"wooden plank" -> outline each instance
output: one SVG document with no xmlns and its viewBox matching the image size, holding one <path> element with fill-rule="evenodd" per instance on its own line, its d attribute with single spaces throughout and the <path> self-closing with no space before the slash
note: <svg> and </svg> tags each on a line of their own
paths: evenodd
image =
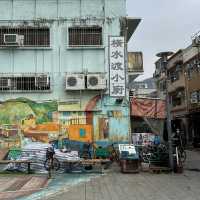
<svg viewBox="0 0 200 200">
<path fill-rule="evenodd" d="M 0 164 L 4 164 L 15 163 L 33 163 L 33 161 L 27 160 L 0 160 Z"/>
<path fill-rule="evenodd" d="M 88 159 L 86 160 L 76 160 L 78 161 L 72 160 L 68 160 L 62 161 L 65 163 L 74 163 L 89 164 L 100 164 L 110 162 L 110 160 L 106 159 Z"/>
<path fill-rule="evenodd" d="M 164 172 L 162 173 L 166 172 L 170 172 L 172 170 L 170 168 L 166 167 L 152 166 L 150 164 L 149 171 L 153 173 L 158 173 L 156 174 L 160 173 Z"/>
</svg>

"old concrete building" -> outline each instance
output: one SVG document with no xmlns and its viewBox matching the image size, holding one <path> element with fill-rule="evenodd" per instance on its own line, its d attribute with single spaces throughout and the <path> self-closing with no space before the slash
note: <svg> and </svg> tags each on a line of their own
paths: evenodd
<svg viewBox="0 0 200 200">
<path fill-rule="evenodd" d="M 22 129 L 23 136 L 46 142 L 59 137 L 67 137 L 72 140 L 79 141 L 86 141 L 91 140 L 107 142 L 110 141 L 127 141 L 129 134 L 129 111 L 128 94 L 118 98 L 110 97 L 109 88 L 110 77 L 109 76 L 109 45 L 108 40 L 110 36 L 121 36 L 126 39 L 123 44 L 125 51 L 125 68 L 127 68 L 127 44 L 139 23 L 140 19 L 127 17 L 126 10 L 126 0 L 0 0 L 0 97 L 0 114 L 1 136 L 11 137 L 13 134 L 12 144 L 18 143 L 17 136 L 17 132 L 12 130 Z M 4 138 L 1 143 L 2 146 L 8 146 L 11 142 Z M 9 132 L 7 136 L 5 132 L 8 128 Z M 118 51 L 118 56 L 123 57 Z"/>
<path fill-rule="evenodd" d="M 154 78 L 150 78 L 146 79 L 142 81 L 134 81 L 131 83 L 130 84 L 130 96 L 139 97 L 137 98 L 143 97 L 143 98 L 147 97 L 147 98 L 149 97 L 154 98 L 152 97 L 156 98 L 157 96 L 157 90 Z"/>
<path fill-rule="evenodd" d="M 185 49 L 183 56 L 183 60 L 185 69 L 186 83 L 186 87 L 187 106 L 189 125 L 189 140 L 191 141 L 196 140 L 200 141 L 200 123 L 199 125 L 200 117 L 200 82 L 199 84 L 200 76 L 200 60 L 199 45 L 197 46 L 192 45 Z"/>
<path fill-rule="evenodd" d="M 163 64 L 163 58 L 159 58 L 155 63 L 155 71 L 153 75 L 154 78 L 156 83 L 157 92 L 157 96 L 162 99 L 164 100 L 166 97 L 166 82 L 167 76 L 165 66 Z"/>
<path fill-rule="evenodd" d="M 168 76 L 167 81 L 167 88 L 170 100 L 170 109 L 172 124 L 172 131 L 175 132 L 177 128 L 183 131 L 185 135 L 186 140 L 188 140 L 189 135 L 188 134 L 188 121 L 187 98 L 186 81 L 185 70 L 184 66 L 183 61 L 184 50 L 180 49 L 169 58 L 167 64 L 167 72 Z"/>
<path fill-rule="evenodd" d="M 181 49 L 174 53 L 167 59 L 166 63 L 163 62 L 162 58 L 159 58 L 156 62 L 156 69 L 154 75 L 157 85 L 158 95 L 166 97 L 167 93 L 170 100 L 170 105 L 167 107 L 170 111 L 170 115 L 172 122 L 172 132 L 176 131 L 177 128 L 181 130 L 184 135 L 185 142 L 189 144 L 195 141 L 200 141 L 200 136 L 199 132 L 200 128 L 199 124 L 200 116 L 200 92 L 199 94 L 200 88 L 199 80 L 200 76 L 199 72 L 200 66 L 200 48 L 198 36 L 191 45 L 184 49 Z"/>
</svg>

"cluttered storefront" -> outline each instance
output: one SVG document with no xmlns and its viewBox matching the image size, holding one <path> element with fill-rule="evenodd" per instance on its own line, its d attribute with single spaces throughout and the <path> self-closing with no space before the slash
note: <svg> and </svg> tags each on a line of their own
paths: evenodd
<svg viewBox="0 0 200 200">
<path fill-rule="evenodd" d="M 158 136 L 163 142 L 163 138 L 165 119 L 165 102 L 161 100 L 157 99 L 139 98 L 132 98 L 131 101 L 131 130 L 132 136 L 134 143 L 140 143 L 144 145 L 147 145 L 154 141 L 155 136 Z"/>
<path fill-rule="evenodd" d="M 165 105 L 165 101 L 159 99 L 145 98 L 131 98 L 131 125 L 132 141 L 138 151 L 140 158 L 141 164 L 145 166 L 148 170 L 150 169 L 154 171 L 158 170 L 159 171 L 167 171 L 171 168 L 169 160 L 169 149 L 168 136 L 166 124 Z M 172 138 L 172 155 L 174 164 L 173 169 L 174 171 L 178 171 L 182 170 L 182 166 L 184 161 L 185 161 L 186 157 L 185 151 L 183 149 L 176 140 L 178 138 Z"/>
</svg>

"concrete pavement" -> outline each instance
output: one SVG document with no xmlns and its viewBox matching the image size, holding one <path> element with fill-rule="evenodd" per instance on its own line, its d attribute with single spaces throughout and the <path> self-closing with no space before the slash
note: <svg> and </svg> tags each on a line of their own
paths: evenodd
<svg viewBox="0 0 200 200">
<path fill-rule="evenodd" d="M 200 200 L 200 172 L 192 169 L 200 169 L 200 152 L 188 152 L 188 160 L 185 166 L 186 169 L 183 174 L 158 174 L 144 173 L 144 172 L 137 174 L 122 174 L 119 172 L 119 168 L 116 168 L 105 175 L 98 178 L 91 179 L 89 182 L 83 183 L 73 187 L 66 192 L 58 193 L 48 198 L 42 198 L 49 200 L 115 200 L 177 200 Z"/>
</svg>

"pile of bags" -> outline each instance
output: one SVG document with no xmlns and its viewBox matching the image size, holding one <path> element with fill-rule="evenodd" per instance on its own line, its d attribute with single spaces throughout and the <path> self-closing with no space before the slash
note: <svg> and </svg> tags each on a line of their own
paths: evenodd
<svg viewBox="0 0 200 200">
<path fill-rule="evenodd" d="M 21 150 L 21 155 L 16 159 L 21 160 L 30 160 L 34 162 L 32 163 L 31 164 L 31 169 L 37 172 L 41 173 L 45 173 L 47 172 L 44 167 L 44 163 L 46 159 L 46 151 L 49 146 L 49 144 L 45 144 L 40 142 L 28 142 Z M 61 152 L 60 150 L 56 149 L 55 150 L 55 157 L 59 160 L 60 164 L 60 170 L 63 171 L 64 171 L 65 167 L 64 161 L 68 160 L 73 161 L 78 161 L 81 159 L 78 154 L 78 151 L 67 151 Z M 25 164 L 9 164 L 6 169 L 9 170 L 17 170 L 23 171 L 27 170 L 27 165 Z"/>
</svg>

